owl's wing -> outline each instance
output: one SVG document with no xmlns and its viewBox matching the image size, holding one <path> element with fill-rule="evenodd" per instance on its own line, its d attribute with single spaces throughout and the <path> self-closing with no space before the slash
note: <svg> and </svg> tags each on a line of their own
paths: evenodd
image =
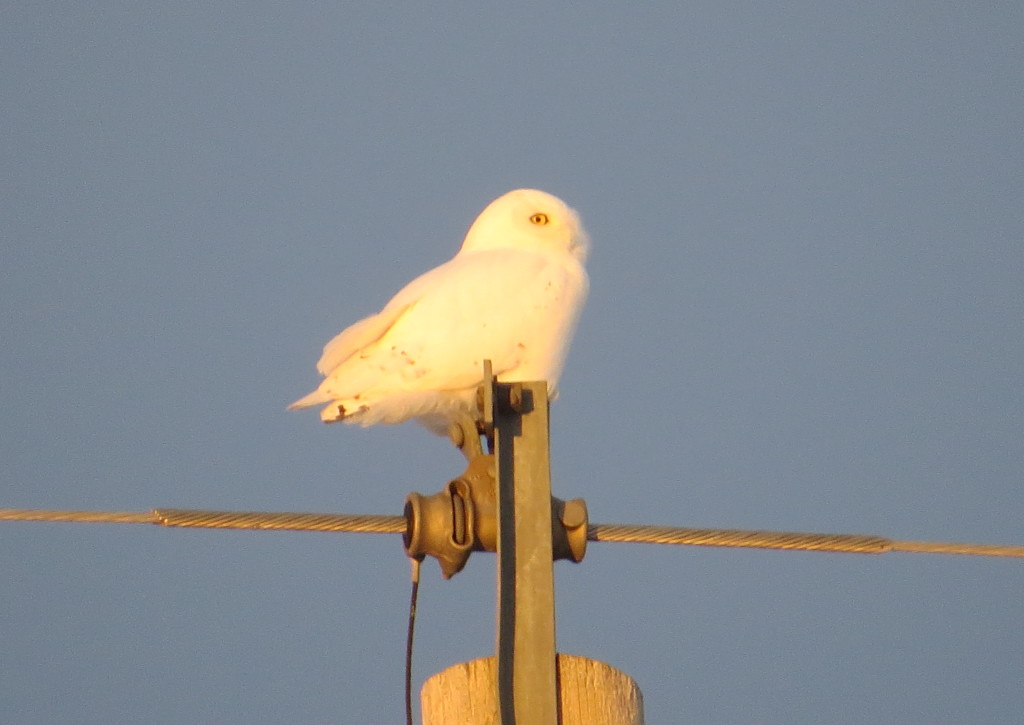
<svg viewBox="0 0 1024 725">
<path fill-rule="evenodd" d="M 460 255 L 410 283 L 377 315 L 358 322 L 329 343 L 318 367 L 328 375 L 320 388 L 320 396 L 338 400 L 357 394 L 370 398 L 402 391 L 455 390 L 476 385 L 480 381 L 482 359 L 491 359 L 495 375 L 514 369 L 530 355 L 550 357 L 550 350 L 537 349 L 546 345 L 563 345 L 572 329 L 581 300 L 571 289 L 575 273 L 550 256 L 515 250 L 492 250 Z"/>
<path fill-rule="evenodd" d="M 379 340 L 423 293 L 432 289 L 449 274 L 448 267 L 456 260 L 452 260 L 427 272 L 410 282 L 391 299 L 379 313 L 367 317 L 349 326 L 326 344 L 317 365 L 317 369 L 320 374 L 326 376 L 357 352 Z"/>
<path fill-rule="evenodd" d="M 407 306 L 402 307 L 389 305 L 379 313 L 365 318 L 351 325 L 336 336 L 325 345 L 322 355 L 317 364 L 317 371 L 325 377 L 361 349 L 378 340 L 406 310 Z"/>
</svg>

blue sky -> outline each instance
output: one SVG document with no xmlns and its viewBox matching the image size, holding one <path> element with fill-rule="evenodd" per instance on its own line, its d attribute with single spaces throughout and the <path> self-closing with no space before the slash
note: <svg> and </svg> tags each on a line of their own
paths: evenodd
<svg viewBox="0 0 1024 725">
<path fill-rule="evenodd" d="M 872 533 L 898 538 L 1023 543 L 1024 485 L 1024 9 L 1017 3 L 709 3 L 591 4 L 207 3 L 162 6 L 34 2 L 4 9 L 0 32 L 3 203 L 0 218 L 0 506 L 137 510 L 164 507 L 399 513 L 408 490 L 432 492 L 462 469 L 456 451 L 416 426 L 358 429 L 329 426 L 284 406 L 313 387 L 320 346 L 345 325 L 377 309 L 407 280 L 452 256 L 471 220 L 494 196 L 525 185 L 553 192 L 579 210 L 593 239 L 592 290 L 552 412 L 554 491 L 586 498 L 594 521 Z M 399 722 L 408 569 L 397 537 L 285 533 L 173 531 L 137 526 L 8 523 L 0 526 L 5 654 L 0 670 L 0 701 L 10 723 Z M 635 678 L 645 694 L 648 723 L 1017 723 L 1023 709 L 1020 616 L 1024 571 L 1018 561 L 894 554 L 878 557 L 594 544 L 583 564 L 556 566 L 559 648 L 609 662 Z M 417 679 L 493 650 L 494 557 L 479 555 L 450 583 L 426 565 L 415 663 Z"/>
</svg>

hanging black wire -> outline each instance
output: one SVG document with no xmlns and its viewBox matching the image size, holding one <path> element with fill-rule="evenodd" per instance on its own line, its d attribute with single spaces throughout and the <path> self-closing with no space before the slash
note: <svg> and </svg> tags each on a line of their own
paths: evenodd
<svg viewBox="0 0 1024 725">
<path fill-rule="evenodd" d="M 411 590 L 408 621 L 405 663 L 405 698 L 406 720 L 407 725 L 414 725 L 413 718 L 412 693 L 412 661 L 415 623 L 420 577 L 421 559 L 415 558 L 410 558 L 411 564 Z"/>
</svg>

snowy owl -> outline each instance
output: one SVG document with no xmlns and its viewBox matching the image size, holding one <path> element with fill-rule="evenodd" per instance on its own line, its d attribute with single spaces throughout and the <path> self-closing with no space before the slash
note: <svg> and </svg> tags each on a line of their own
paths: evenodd
<svg viewBox="0 0 1024 725">
<path fill-rule="evenodd" d="M 576 213 L 558 198 L 539 190 L 521 189 L 507 193 L 489 204 L 471 225 L 455 258 L 416 278 L 395 295 L 380 312 L 349 326 L 326 345 L 316 368 L 325 378 L 316 390 L 288 406 L 291 410 L 325 404 L 320 416 L 325 423 L 342 421 L 367 426 L 379 423 L 391 424 L 413 419 L 443 436 L 451 422 L 466 414 L 475 414 L 475 391 L 482 379 L 482 362 L 491 359 L 494 376 L 501 381 L 547 380 L 552 398 L 589 287 L 584 266 L 590 243 Z"/>
</svg>

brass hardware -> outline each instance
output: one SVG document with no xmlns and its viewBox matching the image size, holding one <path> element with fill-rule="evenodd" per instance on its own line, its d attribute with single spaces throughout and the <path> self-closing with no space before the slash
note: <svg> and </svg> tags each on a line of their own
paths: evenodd
<svg viewBox="0 0 1024 725">
<path fill-rule="evenodd" d="M 463 569 L 472 551 L 497 551 L 497 515 L 495 465 L 494 455 L 479 455 L 470 461 L 464 473 L 447 484 L 440 492 L 430 495 L 410 493 L 406 500 L 404 512 L 406 527 L 403 539 L 407 555 L 418 560 L 429 555 L 438 560 L 445 578 L 450 578 Z M 554 560 L 563 559 L 580 562 L 586 553 L 588 522 L 586 503 L 581 499 L 566 501 L 552 497 L 552 531 Z"/>
</svg>

